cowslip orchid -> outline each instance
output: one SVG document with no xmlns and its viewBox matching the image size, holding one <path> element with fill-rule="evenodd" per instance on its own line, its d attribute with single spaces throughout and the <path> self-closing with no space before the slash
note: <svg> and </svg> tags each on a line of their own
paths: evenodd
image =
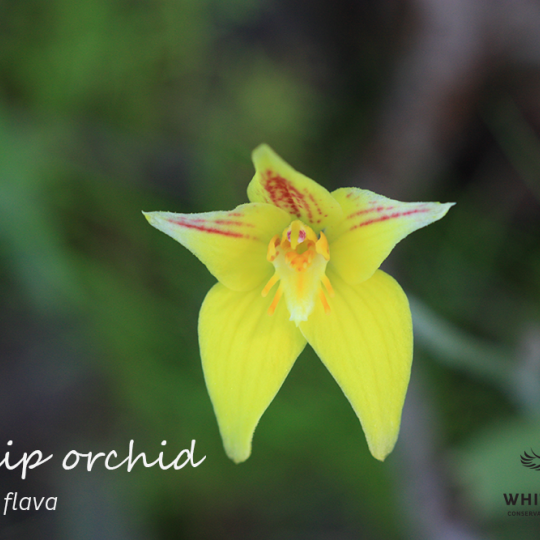
<svg viewBox="0 0 540 540">
<path fill-rule="evenodd" d="M 338 383 L 360 420 L 372 455 L 382 461 L 392 451 L 398 435 L 402 410 L 410 375 L 413 343 L 411 314 L 406 296 L 395 280 L 378 268 L 396 244 L 412 232 L 442 218 L 453 204 L 398 202 L 359 188 L 340 188 L 331 193 L 317 183 L 293 169 L 264 143 L 255 149 L 252 156 L 256 171 L 247 191 L 249 202 L 229 211 L 189 214 L 150 212 L 144 214 L 150 224 L 180 242 L 203 262 L 218 281 L 208 293 L 200 311 L 198 331 L 204 375 L 227 455 L 238 464 L 250 456 L 253 433 L 262 415 L 275 396 L 306 343 L 310 344 Z"/>
</svg>

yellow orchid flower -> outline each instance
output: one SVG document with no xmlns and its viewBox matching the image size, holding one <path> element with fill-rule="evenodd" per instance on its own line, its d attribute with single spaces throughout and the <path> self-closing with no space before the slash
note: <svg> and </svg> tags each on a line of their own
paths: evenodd
<svg viewBox="0 0 540 540">
<path fill-rule="evenodd" d="M 262 415 L 273 399 L 306 343 L 311 345 L 342 389 L 360 420 L 372 455 L 382 461 L 391 452 L 397 439 L 412 360 L 412 323 L 407 297 L 395 280 L 378 268 L 396 243 L 412 232 L 442 218 L 453 204 L 397 202 L 360 188 L 341 188 L 331 193 L 284 162 L 271 148 L 263 144 L 254 150 L 252 156 L 256 171 L 247 191 L 250 202 L 230 211 L 189 214 L 154 212 L 144 214 L 151 225 L 169 235 L 195 254 L 218 280 L 204 300 L 199 317 L 199 340 L 205 379 L 228 457 L 239 464 L 250 456 L 253 433 Z"/>
</svg>

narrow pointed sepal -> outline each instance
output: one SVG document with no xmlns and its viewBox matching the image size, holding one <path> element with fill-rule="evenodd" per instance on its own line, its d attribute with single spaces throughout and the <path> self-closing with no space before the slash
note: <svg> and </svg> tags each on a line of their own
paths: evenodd
<svg viewBox="0 0 540 540">
<path fill-rule="evenodd" d="M 143 213 L 150 224 L 178 241 L 200 259 L 217 279 L 232 290 L 243 291 L 252 289 L 268 278 L 274 270 L 266 258 L 268 243 L 273 236 L 287 226 L 290 221 L 289 215 L 275 206 L 257 203 L 241 205 L 231 211 L 221 211 L 193 214 L 180 214 L 168 212 L 153 212 Z"/>
<path fill-rule="evenodd" d="M 413 342 L 411 314 L 406 296 L 395 280 L 379 269 L 370 279 L 359 285 L 349 285 L 333 272 L 329 276 L 335 295 L 327 299 L 330 309 L 326 314 L 322 304 L 318 303 L 307 321 L 300 324 L 301 331 L 341 387 L 360 420 L 372 455 L 382 461 L 392 451 L 398 436 L 402 410 L 410 375 Z"/>
<path fill-rule="evenodd" d="M 272 301 L 272 295 L 263 298 L 259 289 L 247 292 L 234 292 L 218 283 L 209 292 L 204 301 L 199 318 L 199 336 L 204 375 L 217 419 L 226 453 L 236 463 L 245 461 L 251 453 L 251 443 L 254 431 L 262 415 L 278 391 L 297 357 L 306 345 L 306 339 L 290 320 L 284 301 L 280 302 L 272 315 L 267 314 Z"/>
<path fill-rule="evenodd" d="M 356 188 L 341 188 L 331 193 L 343 208 L 344 218 L 340 223 L 330 227 L 325 231 L 331 246 L 331 264 L 344 280 L 351 284 L 357 284 L 366 280 L 375 272 L 397 243 L 411 233 L 444 217 L 454 203 L 421 202 L 417 203 L 408 203 L 392 200 L 367 190 Z"/>
<path fill-rule="evenodd" d="M 292 219 L 298 219 L 312 228 L 316 233 L 329 225 L 339 222 L 343 217 L 341 207 L 328 191 L 316 182 L 295 170 L 281 158 L 266 144 L 262 144 L 253 151 L 252 157 L 256 172 L 248 188 L 248 197 L 251 202 L 262 202 L 272 204 L 288 212 Z"/>
</svg>

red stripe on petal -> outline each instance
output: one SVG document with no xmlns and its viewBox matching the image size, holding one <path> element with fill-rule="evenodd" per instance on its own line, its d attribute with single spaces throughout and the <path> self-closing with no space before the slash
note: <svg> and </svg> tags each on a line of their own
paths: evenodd
<svg viewBox="0 0 540 540">
<path fill-rule="evenodd" d="M 355 225 L 350 228 L 351 231 L 360 227 L 370 225 L 374 223 L 381 222 L 396 218 L 409 216 L 414 214 L 430 212 L 428 208 L 419 208 L 403 212 L 396 212 L 392 214 L 385 215 L 365 221 Z"/>
<path fill-rule="evenodd" d="M 223 225 L 228 225 L 239 226 L 239 227 L 243 226 L 250 227 L 254 228 L 256 226 L 254 224 L 247 222 L 231 220 L 225 220 L 227 219 L 223 220 L 214 220 L 213 223 Z"/>
<path fill-rule="evenodd" d="M 310 199 L 314 205 L 319 216 L 322 216 L 322 211 L 318 203 L 312 193 L 308 193 L 306 189 L 306 194 L 307 192 Z"/>
<path fill-rule="evenodd" d="M 169 219 L 169 222 L 179 226 L 197 230 L 203 232 L 214 234 L 219 234 L 224 236 L 240 238 L 252 238 L 248 235 L 245 235 L 241 233 L 228 230 L 223 230 L 215 227 L 207 226 L 202 225 L 201 222 L 207 221 L 202 219 L 185 220 L 177 219 L 179 220 Z M 242 225 L 245 223 L 240 222 L 236 222 Z"/>
<path fill-rule="evenodd" d="M 350 219 L 357 216 L 375 212 L 380 213 L 386 211 L 388 211 L 394 209 L 394 206 L 385 207 L 381 206 L 377 206 L 379 207 L 373 207 L 357 211 L 350 214 L 346 217 L 346 219 Z"/>
<path fill-rule="evenodd" d="M 300 217 L 301 215 L 299 203 L 303 200 L 304 196 L 286 179 L 278 175 L 273 174 L 272 170 L 267 170 L 264 182 L 264 187 L 272 203 L 276 206 L 283 209 L 289 213 Z"/>
<path fill-rule="evenodd" d="M 303 218 L 312 223 L 315 222 L 315 214 L 320 218 L 318 222 L 322 221 L 322 217 L 323 213 L 314 195 L 307 189 L 300 191 L 289 181 L 268 169 L 264 175 L 263 185 L 265 192 L 266 201 L 299 218 Z"/>
</svg>

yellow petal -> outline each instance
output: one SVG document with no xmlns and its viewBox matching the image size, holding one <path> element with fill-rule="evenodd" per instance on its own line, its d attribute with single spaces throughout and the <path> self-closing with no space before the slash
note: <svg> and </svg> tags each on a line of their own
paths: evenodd
<svg viewBox="0 0 540 540">
<path fill-rule="evenodd" d="M 231 289 L 239 291 L 251 290 L 269 278 L 274 269 L 266 258 L 269 241 L 276 233 L 280 233 L 290 222 L 289 215 L 275 206 L 257 203 L 240 205 L 232 211 L 224 211 L 194 214 L 181 214 L 166 212 L 155 212 L 143 213 L 150 224 L 178 241 L 198 257 L 218 280 Z"/>
<path fill-rule="evenodd" d="M 292 218 L 300 220 L 311 227 L 317 232 L 326 227 L 341 220 L 343 216 L 339 205 L 328 191 L 317 183 L 295 170 L 277 155 L 269 146 L 262 144 L 253 151 L 252 156 L 256 171 L 255 175 L 248 187 L 248 197 L 251 202 L 261 202 L 273 204 L 289 213 Z"/>
<path fill-rule="evenodd" d="M 330 310 L 327 314 L 319 302 L 307 321 L 300 324 L 300 329 L 338 383 L 360 419 L 371 452 L 376 459 L 384 460 L 394 447 L 398 435 L 402 409 L 408 384 L 412 359 L 412 329 L 411 314 L 406 296 L 395 280 L 379 269 L 370 279 L 359 285 L 348 285 L 334 273 L 329 276 L 336 295 L 329 298 Z"/>
<path fill-rule="evenodd" d="M 208 293 L 201 309 L 199 320 L 199 338 L 205 379 L 214 408 L 227 455 L 237 463 L 247 460 L 251 452 L 251 440 L 258 421 L 278 391 L 297 357 L 307 343 L 301 333 L 289 319 L 289 315 L 283 302 L 279 303 L 273 315 L 266 314 L 273 297 L 262 298 L 260 290 L 235 293 L 218 283 Z"/>
<path fill-rule="evenodd" d="M 331 264 L 345 281 L 351 284 L 358 284 L 369 278 L 381 264 L 396 244 L 409 234 L 442 218 L 454 203 L 406 203 L 392 200 L 369 191 L 356 188 L 342 188 L 331 193 L 343 208 L 344 218 L 340 223 L 328 228 L 326 232 L 330 246 Z"/>
</svg>

